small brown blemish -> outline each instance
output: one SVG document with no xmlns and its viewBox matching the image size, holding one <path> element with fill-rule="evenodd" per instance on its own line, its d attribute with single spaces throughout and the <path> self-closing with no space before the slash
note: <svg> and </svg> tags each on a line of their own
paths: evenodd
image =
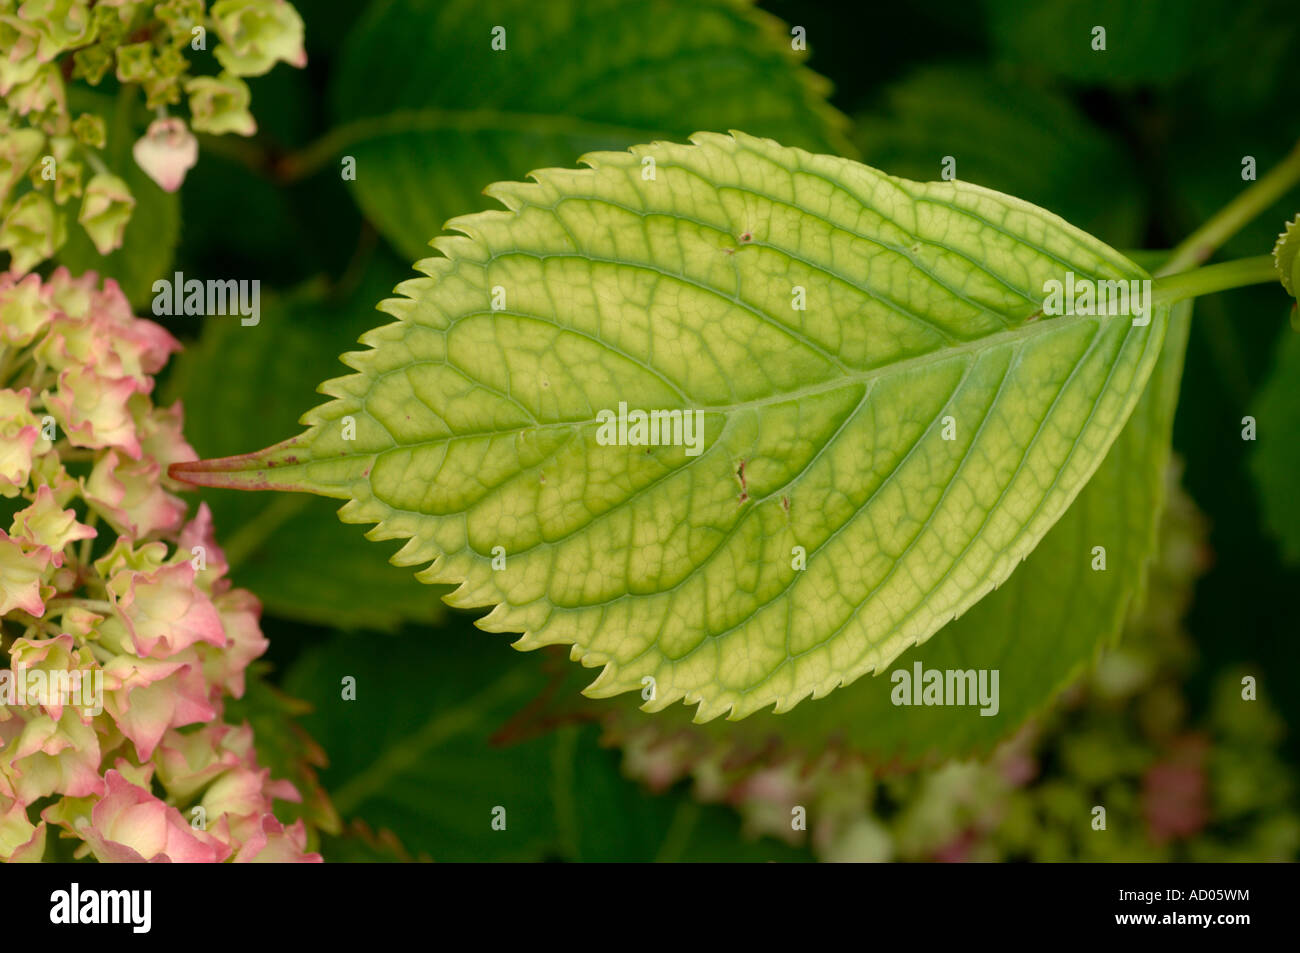
<svg viewBox="0 0 1300 953">
<path fill-rule="evenodd" d="M 735 249 L 730 247 L 724 247 L 722 250 L 725 254 L 730 255 L 734 254 Z"/>
<path fill-rule="evenodd" d="M 781 500 L 781 504 L 783 509 L 786 513 L 789 513 L 790 505 L 788 497 L 782 496 Z"/>
<path fill-rule="evenodd" d="M 748 231 L 744 231 L 738 238 L 739 243 L 744 244 L 751 242 L 753 239 L 752 233 Z"/>
<path fill-rule="evenodd" d="M 1026 323 L 1034 321 L 1043 315 L 1041 309 L 1029 315 L 1026 319 Z"/>
</svg>

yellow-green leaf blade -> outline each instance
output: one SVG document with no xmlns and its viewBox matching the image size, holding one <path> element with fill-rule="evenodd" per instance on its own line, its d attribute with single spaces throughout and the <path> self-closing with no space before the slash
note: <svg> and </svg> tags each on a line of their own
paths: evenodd
<svg viewBox="0 0 1300 953">
<path fill-rule="evenodd" d="M 400 320 L 362 338 L 372 349 L 345 358 L 358 373 L 326 384 L 333 401 L 310 414 L 304 436 L 258 455 L 201 465 L 191 477 L 224 485 L 296 487 L 348 500 L 343 519 L 377 523 L 374 538 L 410 538 L 397 558 L 409 566 L 433 561 L 421 578 L 458 584 L 455 605 L 496 607 L 481 624 L 490 630 L 523 632 L 520 648 L 567 643 L 584 665 L 605 667 L 589 692 L 603 695 L 653 686 L 652 710 L 684 698 L 702 719 L 790 706 L 884 667 L 1001 583 L 1053 525 L 1096 469 L 1143 391 L 1167 326 L 1167 307 L 1139 325 L 1125 316 L 1041 317 L 1045 281 L 1066 277 L 1141 282 L 1147 274 L 1117 253 L 1041 209 L 975 186 L 898 180 L 856 163 L 747 137 L 703 134 L 690 147 L 663 143 L 586 157 L 592 169 L 538 171 L 534 184 L 500 183 L 488 191 L 509 208 L 452 221 L 463 235 L 434 242 L 444 256 L 417 264 L 426 276 L 405 283 L 383 308 Z M 683 446 L 607 446 L 597 440 L 601 412 L 631 408 L 701 412 L 704 437 L 697 456 Z"/>
</svg>

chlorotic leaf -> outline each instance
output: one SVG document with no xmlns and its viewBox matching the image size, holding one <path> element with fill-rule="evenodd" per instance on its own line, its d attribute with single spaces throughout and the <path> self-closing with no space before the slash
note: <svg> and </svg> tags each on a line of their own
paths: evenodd
<svg viewBox="0 0 1300 953">
<path fill-rule="evenodd" d="M 333 400 L 305 416 L 306 433 L 256 454 L 176 466 L 176 477 L 214 486 L 303 490 L 346 500 L 344 521 L 376 523 L 371 538 L 408 540 L 394 559 L 404 565 L 428 564 L 423 581 L 458 584 L 452 605 L 496 607 L 479 624 L 490 631 L 523 632 L 518 648 L 568 643 L 576 660 L 603 668 L 588 694 L 642 690 L 652 711 L 684 698 L 699 720 L 796 705 L 886 666 L 1002 583 L 1060 517 L 1097 468 L 1142 394 L 1166 333 L 1170 309 L 1144 294 L 1146 320 L 1108 314 L 1053 316 L 1047 283 L 1143 288 L 1146 271 L 1043 209 L 964 182 L 917 183 L 734 132 L 586 156 L 587 170 L 539 170 L 533 183 L 498 183 L 487 190 L 508 208 L 454 219 L 420 272 L 379 307 L 399 319 L 362 337 L 371 350 L 343 358 L 357 373 L 322 385 Z"/>
</svg>

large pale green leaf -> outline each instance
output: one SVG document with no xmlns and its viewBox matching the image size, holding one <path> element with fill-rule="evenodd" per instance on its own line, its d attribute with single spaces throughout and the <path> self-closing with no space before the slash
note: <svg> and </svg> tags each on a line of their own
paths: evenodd
<svg viewBox="0 0 1300 953">
<path fill-rule="evenodd" d="M 389 0 L 374 4 L 348 37 L 334 87 L 337 127 L 307 161 L 338 163 L 343 154 L 356 159 L 355 196 L 368 217 L 410 259 L 427 253 L 427 243 L 448 218 L 487 206 L 478 190 L 487 182 L 519 178 L 538 167 L 569 164 L 578 154 L 664 138 L 683 138 L 702 128 L 735 127 L 815 151 L 853 154 L 843 131 L 847 121 L 825 103 L 828 83 L 801 66 L 789 29 L 745 0 L 659 0 L 649 4 L 618 0 L 496 0 Z"/>
<path fill-rule="evenodd" d="M 215 485 L 306 490 L 346 500 L 344 520 L 377 523 L 372 538 L 407 538 L 397 562 L 429 565 L 421 579 L 458 584 L 454 605 L 497 607 L 480 624 L 489 630 L 523 632 L 520 648 L 570 643 L 574 658 L 604 670 L 588 692 L 607 696 L 654 681 L 653 710 L 684 698 L 703 720 L 728 712 L 737 718 L 774 704 L 779 712 L 886 666 L 1002 583 L 1058 519 L 1095 471 L 1143 392 L 1169 323 L 1164 304 L 1141 326 L 1124 316 L 1042 317 L 1045 282 L 1068 274 L 1103 280 L 1143 280 L 1141 268 L 1053 215 L 1018 200 L 965 183 L 912 183 L 836 157 L 813 155 L 747 136 L 699 134 L 694 145 L 659 144 L 586 157 L 590 170 L 541 170 L 532 184 L 500 183 L 487 190 L 509 208 L 453 220 L 462 235 L 435 240 L 445 258 L 428 259 L 382 308 L 399 319 L 364 336 L 371 350 L 344 358 L 358 373 L 323 386 L 336 399 L 306 416 L 308 432 L 260 453 L 176 468 L 177 476 Z M 624 403 L 632 409 L 699 411 L 703 420 L 702 454 L 683 446 L 607 446 L 598 441 L 599 413 Z"/>
</svg>

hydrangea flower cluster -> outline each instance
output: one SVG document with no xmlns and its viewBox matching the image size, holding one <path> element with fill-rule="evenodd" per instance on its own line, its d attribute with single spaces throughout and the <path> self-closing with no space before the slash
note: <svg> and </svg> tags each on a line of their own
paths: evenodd
<svg viewBox="0 0 1300 953">
<path fill-rule="evenodd" d="M 307 851 L 303 822 L 286 827 L 273 815 L 273 799 L 299 801 L 298 791 L 259 765 L 251 727 L 223 721 L 223 698 L 243 696 L 246 667 L 268 647 L 259 627 L 260 604 L 249 592 L 232 588 L 206 505 L 190 520 L 166 473 L 169 464 L 196 458 L 181 432 L 181 406 L 159 407 L 152 402 L 153 376 L 180 345 L 162 326 L 134 317 L 118 285 L 89 274 L 76 279 L 60 268 L 47 280 L 0 275 L 0 525 L 0 615 L 0 815 L 0 861 L 40 861 L 53 834 L 78 840 L 76 856 L 92 855 L 101 861 L 320 861 Z"/>
<path fill-rule="evenodd" d="M 257 126 L 248 108 L 252 97 L 244 77 L 266 74 L 279 61 L 305 66 L 303 20 L 286 0 L 120 0 L 0 0 L 0 152 L 0 248 L 10 252 L 12 269 L 21 275 L 55 254 L 67 239 L 66 211 L 80 198 L 77 220 L 102 255 L 119 247 L 136 201 L 119 169 L 111 172 L 102 154 L 107 137 L 104 119 L 93 111 L 73 115 L 69 108 L 68 78 L 98 86 L 110 72 L 121 85 L 140 87 L 157 117 L 132 149 L 136 163 L 164 190 L 175 191 L 197 159 L 198 145 L 193 133 L 253 135 Z M 190 53 L 212 49 L 214 75 L 190 75 Z M 167 111 L 181 102 L 183 93 L 188 102 L 189 123 Z"/>
</svg>

